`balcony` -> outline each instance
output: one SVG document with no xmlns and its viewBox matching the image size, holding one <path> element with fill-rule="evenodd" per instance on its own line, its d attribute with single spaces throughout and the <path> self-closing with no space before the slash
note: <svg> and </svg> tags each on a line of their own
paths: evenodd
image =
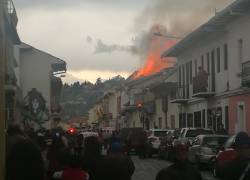
<svg viewBox="0 0 250 180">
<path fill-rule="evenodd" d="M 244 62 L 242 65 L 242 86 L 250 86 L 250 61 L 246 61 L 248 62 Z"/>
<path fill-rule="evenodd" d="M 193 79 L 193 96 L 191 97 L 198 98 L 207 98 L 211 97 L 215 95 L 215 78 L 213 82 L 211 76 L 210 77 L 206 71 L 201 71 L 203 72 L 199 72 L 199 74 L 195 77 Z"/>
<path fill-rule="evenodd" d="M 66 62 L 60 59 L 56 59 L 56 60 L 57 61 L 52 64 L 51 65 L 53 75 L 66 73 L 67 67 L 67 66 Z"/>
<path fill-rule="evenodd" d="M 189 87 L 187 86 L 181 86 L 177 88 L 176 92 L 176 96 L 174 98 L 173 96 L 170 102 L 172 103 L 176 103 L 180 104 L 187 103 L 189 99 L 188 97 L 187 99 L 186 93 L 186 89 Z"/>
<path fill-rule="evenodd" d="M 17 14 L 16 11 L 14 4 L 12 0 L 4 0 L 5 7 L 5 11 L 8 19 L 11 24 L 15 27 L 17 26 L 18 20 Z"/>
</svg>

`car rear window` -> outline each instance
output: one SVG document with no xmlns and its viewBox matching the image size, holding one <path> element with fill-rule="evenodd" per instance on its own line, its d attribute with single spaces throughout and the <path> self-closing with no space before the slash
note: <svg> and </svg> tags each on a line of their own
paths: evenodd
<svg viewBox="0 0 250 180">
<path fill-rule="evenodd" d="M 199 135 L 214 134 L 212 130 L 198 129 L 191 129 L 193 130 L 188 130 L 186 134 L 186 137 L 195 137 Z"/>
<path fill-rule="evenodd" d="M 203 141 L 203 145 L 212 146 L 217 146 L 217 147 L 221 146 L 225 143 L 228 138 L 229 137 L 204 137 Z"/>
<path fill-rule="evenodd" d="M 154 136 L 158 137 L 162 137 L 166 136 L 166 132 L 168 131 L 155 131 L 154 134 Z"/>
</svg>

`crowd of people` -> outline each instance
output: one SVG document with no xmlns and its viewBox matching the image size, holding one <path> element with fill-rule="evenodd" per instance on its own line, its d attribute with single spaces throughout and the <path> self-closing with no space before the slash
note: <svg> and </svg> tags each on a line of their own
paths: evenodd
<svg viewBox="0 0 250 180">
<path fill-rule="evenodd" d="M 12 126 L 8 128 L 7 137 L 7 146 L 6 169 L 6 179 L 9 180 L 54 180 L 58 179 L 67 180 L 97 180 L 101 179 L 118 180 L 130 180 L 135 170 L 135 169 L 132 159 L 124 153 L 122 145 L 115 132 L 110 138 L 108 144 L 105 142 L 109 154 L 103 155 L 103 149 L 104 141 L 101 134 L 98 136 L 93 136 L 83 137 L 82 134 L 66 132 L 61 129 L 55 129 L 50 131 L 42 130 L 36 132 L 32 129 L 25 133 L 16 126 Z"/>
<path fill-rule="evenodd" d="M 108 141 L 103 139 L 102 133 L 98 136 L 92 136 L 84 137 L 80 134 L 74 133 L 68 133 L 60 129 L 55 129 L 50 131 L 42 130 L 36 132 L 32 129 L 25 133 L 16 126 L 12 126 L 8 128 L 7 137 L 7 146 L 6 169 L 6 180 L 57 180 L 101 180 L 105 179 L 110 180 L 131 180 L 132 176 L 135 171 L 135 166 L 129 155 L 123 147 L 122 143 L 116 133 L 111 136 Z M 188 162 L 188 147 L 183 144 L 177 144 L 175 148 L 175 162 L 171 165 L 159 171 L 156 176 L 156 180 L 203 180 L 198 168 Z M 236 139 L 237 150 L 240 154 L 235 160 L 226 167 L 223 179 L 232 180 L 244 180 L 249 177 L 248 168 L 250 169 L 247 159 L 249 152 L 245 150 L 250 141 L 249 136 L 245 133 L 239 133 Z M 107 149 L 107 155 L 102 153 L 105 146 Z"/>
</svg>

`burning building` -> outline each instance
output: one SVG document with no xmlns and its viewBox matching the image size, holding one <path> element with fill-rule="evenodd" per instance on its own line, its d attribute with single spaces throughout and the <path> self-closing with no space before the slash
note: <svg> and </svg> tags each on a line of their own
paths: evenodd
<svg viewBox="0 0 250 180">
<path fill-rule="evenodd" d="M 171 58 L 167 57 L 162 58 L 161 55 L 163 51 L 170 48 L 176 44 L 177 40 L 173 38 L 166 36 L 167 32 L 166 28 L 164 26 L 160 25 L 154 25 L 148 34 L 147 38 L 148 38 L 145 42 L 147 43 L 146 48 L 144 52 L 143 58 L 145 58 L 143 67 L 142 67 L 137 71 L 133 74 L 133 79 L 136 79 L 154 74 L 159 72 L 166 68 L 173 67 L 176 62 L 175 58 Z"/>
</svg>

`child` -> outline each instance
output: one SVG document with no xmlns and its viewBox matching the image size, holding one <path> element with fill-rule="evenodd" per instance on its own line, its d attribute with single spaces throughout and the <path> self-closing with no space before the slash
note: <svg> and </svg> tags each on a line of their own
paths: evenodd
<svg viewBox="0 0 250 180">
<path fill-rule="evenodd" d="M 67 166 L 63 171 L 55 172 L 53 176 L 53 178 L 57 179 L 68 180 L 88 180 L 88 175 L 85 171 L 81 170 L 80 165 L 80 157 L 77 155 L 69 155 L 68 160 Z"/>
</svg>

